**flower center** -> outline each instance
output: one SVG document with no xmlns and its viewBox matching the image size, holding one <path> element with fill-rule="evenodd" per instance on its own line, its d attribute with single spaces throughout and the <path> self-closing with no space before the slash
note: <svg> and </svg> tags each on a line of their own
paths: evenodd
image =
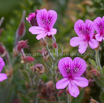
<svg viewBox="0 0 104 103">
<path fill-rule="evenodd" d="M 65 70 L 67 73 L 68 75 L 70 73 L 70 69 L 68 65 L 67 67 L 66 65 Z"/>
<path fill-rule="evenodd" d="M 73 71 L 75 73 L 77 73 L 79 70 L 79 68 L 74 68 Z"/>
</svg>

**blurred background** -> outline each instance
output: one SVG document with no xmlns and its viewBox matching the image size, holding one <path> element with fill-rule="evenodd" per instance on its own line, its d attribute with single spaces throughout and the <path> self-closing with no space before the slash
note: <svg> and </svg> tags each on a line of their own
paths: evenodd
<svg viewBox="0 0 104 103">
<path fill-rule="evenodd" d="M 29 14 L 33 12 L 35 12 L 36 9 L 42 9 L 44 8 L 48 10 L 52 9 L 56 11 L 58 15 L 57 21 L 54 27 L 57 28 L 57 33 L 55 36 L 59 47 L 62 47 L 63 45 L 63 51 L 64 55 L 62 56 L 70 56 L 73 58 L 77 56 L 79 56 L 87 61 L 88 66 L 87 70 L 88 73 L 87 78 L 92 78 L 91 75 L 91 73 L 89 71 L 91 68 L 90 64 L 88 60 L 90 58 L 94 59 L 95 53 L 93 49 L 88 48 L 86 52 L 82 55 L 78 53 L 78 47 L 71 47 L 69 43 L 70 39 L 75 36 L 77 36 L 74 30 L 74 23 L 79 19 L 81 19 L 85 21 L 87 19 L 89 19 L 93 21 L 96 17 L 100 16 L 101 18 L 104 14 L 104 1 L 102 0 L 0 0 L 0 18 L 3 17 L 5 18 L 1 28 L 4 28 L 1 35 L 0 36 L 0 41 L 3 43 L 10 54 L 11 55 L 13 50 L 16 34 L 15 34 L 19 24 L 20 24 L 21 19 L 23 11 L 24 9 L 26 12 L 26 16 L 27 18 Z M 26 40 L 28 39 L 28 45 L 30 45 L 30 48 L 25 50 L 26 53 L 36 53 L 37 55 L 38 51 L 36 50 L 41 50 L 42 48 L 38 40 L 36 40 L 36 36 L 31 34 L 28 30 L 31 25 L 25 20 L 26 33 L 24 37 L 21 39 Z M 24 80 L 20 80 L 18 77 L 18 72 L 13 83 L 15 89 L 11 90 L 12 91 L 11 95 L 10 103 L 20 103 L 18 102 L 13 102 L 13 99 L 17 98 L 17 93 L 20 92 L 24 93 L 26 92 L 25 87 Z M 99 98 L 100 88 L 94 82 L 94 85 L 90 87 L 86 88 L 84 96 L 83 103 L 89 103 L 90 96 L 97 100 L 100 101 Z M 100 53 L 102 67 L 104 64 L 104 52 L 103 54 L 104 46 L 102 42 L 102 46 L 100 49 Z M 42 57 L 38 55 L 33 56 L 36 60 L 36 62 L 40 62 L 43 63 Z M 48 37 L 47 40 L 49 43 L 50 49 L 52 43 Z M 47 77 L 43 76 L 43 78 L 46 82 L 47 81 Z M 18 59 L 18 62 L 20 62 L 20 59 Z M 10 102 L 5 102 L 8 103 Z"/>
</svg>

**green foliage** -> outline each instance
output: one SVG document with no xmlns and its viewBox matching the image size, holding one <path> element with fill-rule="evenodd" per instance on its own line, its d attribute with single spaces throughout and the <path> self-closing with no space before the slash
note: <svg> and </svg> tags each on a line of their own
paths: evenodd
<svg viewBox="0 0 104 103">
<path fill-rule="evenodd" d="M 102 91 L 100 95 L 100 99 L 102 103 L 104 103 L 104 92 Z"/>
<path fill-rule="evenodd" d="M 22 102 L 23 103 L 30 103 L 30 98 L 25 95 L 21 94 L 19 94 L 19 97 Z"/>
<path fill-rule="evenodd" d="M 96 64 L 94 60 L 90 59 L 89 58 L 89 62 L 95 67 L 96 67 Z"/>
</svg>

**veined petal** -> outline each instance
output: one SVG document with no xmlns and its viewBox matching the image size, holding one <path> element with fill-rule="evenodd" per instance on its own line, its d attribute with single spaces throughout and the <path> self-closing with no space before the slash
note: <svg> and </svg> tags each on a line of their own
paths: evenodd
<svg viewBox="0 0 104 103">
<path fill-rule="evenodd" d="M 82 38 L 78 37 L 73 37 L 70 41 L 70 45 L 73 47 L 75 47 L 79 45 L 81 45 L 79 44 L 83 41 Z"/>
<path fill-rule="evenodd" d="M 5 64 L 2 58 L 0 56 L 0 72 L 1 72 L 3 68 L 5 65 Z"/>
<path fill-rule="evenodd" d="M 87 49 L 88 43 L 86 42 L 82 42 L 79 46 L 79 50 L 78 48 L 79 53 L 83 54 L 86 50 Z"/>
<path fill-rule="evenodd" d="M 49 31 L 51 32 L 48 32 L 48 36 L 53 35 L 55 35 L 57 33 L 57 29 L 53 28 Z"/>
<path fill-rule="evenodd" d="M 85 33 L 87 36 L 88 34 L 90 38 L 92 38 L 94 34 L 94 23 L 90 20 L 87 19 L 85 22 Z"/>
<path fill-rule="evenodd" d="M 77 20 L 74 26 L 74 29 L 77 35 L 82 38 L 85 37 L 85 23 L 81 20 Z"/>
<path fill-rule="evenodd" d="M 59 80 L 56 84 L 56 88 L 59 89 L 64 89 L 67 85 L 68 87 L 69 82 L 68 78 L 66 78 Z"/>
<path fill-rule="evenodd" d="M 98 34 L 99 32 L 99 35 L 101 31 L 104 26 L 104 22 L 103 24 L 102 19 L 101 17 L 97 17 L 94 21 L 94 27 Z"/>
<path fill-rule="evenodd" d="M 89 44 L 89 46 L 93 49 L 98 47 L 98 42 L 94 39 L 90 39 Z"/>
<path fill-rule="evenodd" d="M 33 26 L 29 28 L 29 31 L 33 34 L 40 34 L 44 32 L 45 31 L 44 28 L 42 28 L 37 26 Z"/>
<path fill-rule="evenodd" d="M 48 13 L 48 18 L 47 23 L 50 28 L 54 28 L 53 27 L 57 19 L 57 13 L 53 10 L 49 10 Z"/>
<path fill-rule="evenodd" d="M 70 81 L 69 86 L 68 85 L 69 92 L 71 96 L 76 97 L 79 95 L 79 89 L 76 84 L 72 81 Z"/>
<path fill-rule="evenodd" d="M 43 28 L 45 28 L 47 24 L 48 14 L 46 9 L 42 9 L 40 10 L 39 10 L 36 17 L 38 25 Z"/>
<path fill-rule="evenodd" d="M 76 57 L 75 59 L 74 57 L 73 63 L 73 67 L 72 71 L 73 77 L 78 77 L 82 75 L 85 71 L 87 67 L 85 60 L 78 57 Z"/>
<path fill-rule="evenodd" d="M 96 40 L 101 42 L 103 38 L 101 38 L 103 37 L 99 35 L 101 34 L 96 34 L 95 36 Z"/>
<path fill-rule="evenodd" d="M 73 81 L 77 86 L 84 87 L 88 86 L 89 83 L 87 79 L 83 77 L 75 77 Z"/>
<path fill-rule="evenodd" d="M 65 57 L 59 60 L 61 61 L 58 62 L 58 66 L 59 70 L 63 77 L 67 78 L 68 77 L 69 77 L 71 72 L 70 72 L 72 68 L 72 59 L 69 57 Z"/>
<path fill-rule="evenodd" d="M 7 75 L 4 73 L 0 73 L 0 82 L 6 79 L 7 79 Z"/>
</svg>

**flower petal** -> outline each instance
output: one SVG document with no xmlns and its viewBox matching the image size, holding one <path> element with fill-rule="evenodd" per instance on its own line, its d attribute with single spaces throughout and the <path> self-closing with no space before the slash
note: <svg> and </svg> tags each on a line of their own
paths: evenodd
<svg viewBox="0 0 104 103">
<path fill-rule="evenodd" d="M 49 35 L 47 36 L 54 35 L 57 33 L 57 29 L 53 28 L 50 30 L 50 33 L 49 31 L 47 35 Z"/>
<path fill-rule="evenodd" d="M 44 32 L 44 29 L 40 27 L 37 26 L 33 26 L 29 28 L 29 31 L 33 34 L 40 34 Z"/>
<path fill-rule="evenodd" d="M 85 71 L 87 67 L 85 60 L 78 57 L 76 57 L 75 59 L 74 57 L 73 64 L 73 70 L 72 68 L 73 77 L 77 77 L 82 75 Z"/>
<path fill-rule="evenodd" d="M 79 45 L 81 45 L 79 44 L 83 41 L 82 38 L 78 37 L 73 37 L 70 41 L 70 45 L 73 47 L 75 47 Z"/>
<path fill-rule="evenodd" d="M 47 22 L 49 27 L 52 28 L 53 28 L 54 23 L 55 24 L 57 17 L 57 13 L 53 10 L 49 10 L 48 13 L 48 21 Z"/>
<path fill-rule="evenodd" d="M 83 54 L 86 50 L 87 49 L 88 43 L 86 42 L 82 42 L 79 46 L 79 50 L 78 48 L 79 53 Z"/>
<path fill-rule="evenodd" d="M 104 26 L 104 22 L 103 24 L 102 19 L 101 17 L 97 17 L 94 21 L 94 27 L 98 34 L 99 32 L 99 35 L 101 31 Z"/>
<path fill-rule="evenodd" d="M 4 73 L 0 73 L 0 82 L 6 79 L 7 79 L 7 75 Z"/>
<path fill-rule="evenodd" d="M 5 64 L 2 58 L 0 56 L 0 72 L 1 72 L 3 68 L 5 65 Z"/>
<path fill-rule="evenodd" d="M 77 35 L 82 38 L 86 35 L 84 35 L 85 33 L 85 25 L 83 21 L 82 20 L 78 20 L 78 22 L 77 20 L 74 26 L 74 29 Z"/>
<path fill-rule="evenodd" d="M 89 44 L 89 46 L 93 49 L 98 47 L 98 42 L 94 39 L 90 39 Z"/>
<path fill-rule="evenodd" d="M 48 34 L 45 33 L 41 33 L 43 34 L 38 34 L 36 37 L 37 40 L 39 40 L 43 38 Z"/>
<path fill-rule="evenodd" d="M 62 76 L 66 78 L 67 77 L 69 77 L 71 69 L 72 69 L 72 59 L 69 57 L 65 57 L 61 59 L 60 60 L 58 64 L 58 66 L 59 70 L 62 75 Z"/>
<path fill-rule="evenodd" d="M 73 81 L 75 84 L 81 87 L 84 87 L 88 86 L 89 83 L 87 79 L 83 77 L 75 77 Z"/>
<path fill-rule="evenodd" d="M 87 36 L 88 34 L 90 38 L 92 38 L 94 34 L 94 23 L 90 20 L 87 19 L 85 22 L 85 33 Z"/>
<path fill-rule="evenodd" d="M 69 92 L 71 96 L 76 97 L 79 95 L 79 89 L 76 84 L 72 81 L 70 81 L 69 86 L 68 85 Z"/>
<path fill-rule="evenodd" d="M 69 83 L 69 82 L 68 78 L 66 78 L 59 80 L 56 84 L 56 88 L 59 89 L 64 89 Z"/>
<path fill-rule="evenodd" d="M 36 15 L 37 22 L 40 27 L 45 28 L 47 24 L 48 14 L 46 9 L 42 9 L 37 12 L 37 17 Z"/>
<path fill-rule="evenodd" d="M 95 36 L 96 40 L 101 42 L 103 38 L 101 38 L 103 37 L 99 35 L 101 34 L 96 34 Z"/>
</svg>

